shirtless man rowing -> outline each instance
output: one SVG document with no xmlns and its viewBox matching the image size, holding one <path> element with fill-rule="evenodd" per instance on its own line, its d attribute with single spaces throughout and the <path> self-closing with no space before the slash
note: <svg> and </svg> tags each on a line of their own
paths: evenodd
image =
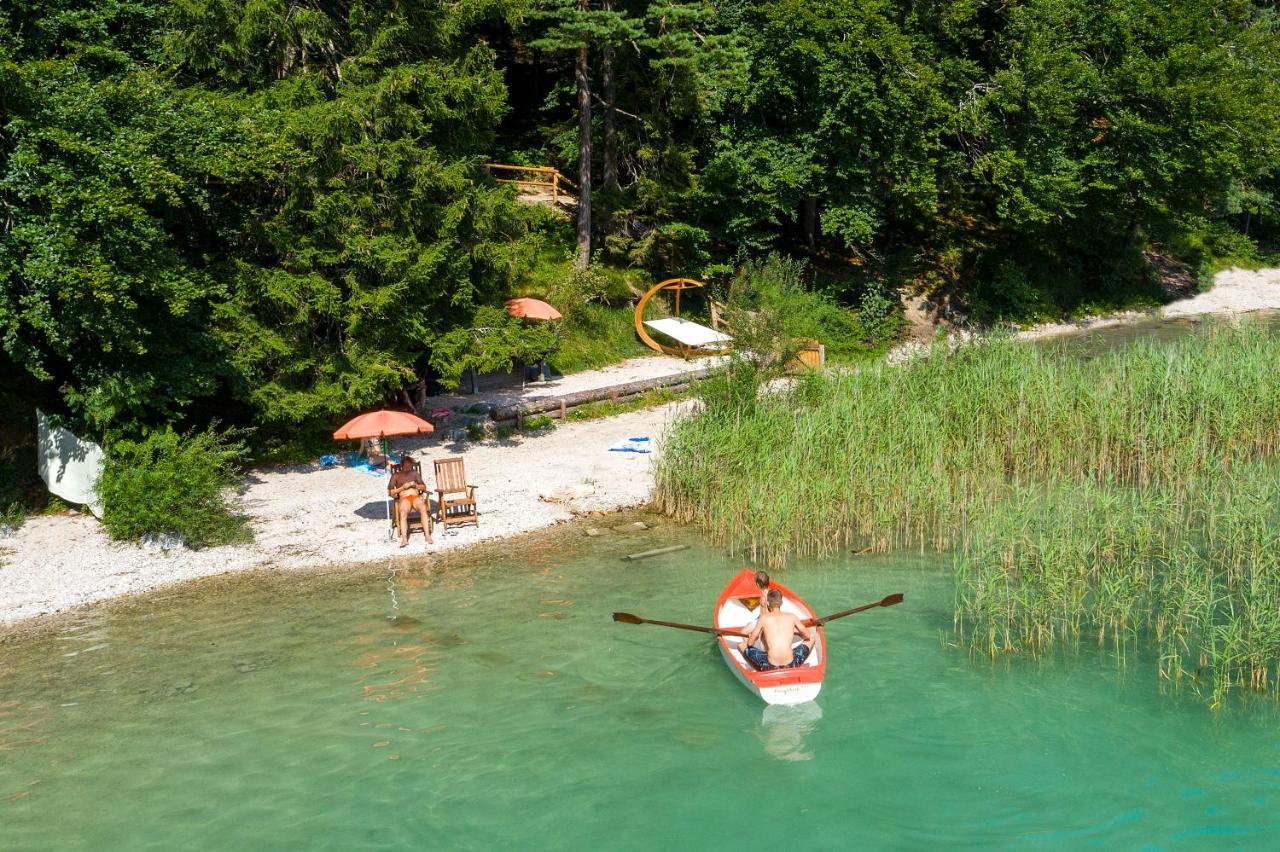
<svg viewBox="0 0 1280 852">
<path fill-rule="evenodd" d="M 762 613 L 748 636 L 738 644 L 738 651 L 759 670 L 798 666 L 804 663 L 816 642 L 816 635 L 799 617 L 781 610 L 782 594 L 777 588 L 769 589 L 766 598 L 766 611 Z M 798 632 L 805 641 L 791 649 L 792 636 Z M 765 650 L 753 646 L 762 637 Z"/>
</svg>

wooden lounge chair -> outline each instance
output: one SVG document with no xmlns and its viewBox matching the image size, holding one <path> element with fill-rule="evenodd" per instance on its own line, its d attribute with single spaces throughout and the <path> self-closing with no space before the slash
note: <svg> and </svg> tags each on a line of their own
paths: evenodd
<svg viewBox="0 0 1280 852">
<path fill-rule="evenodd" d="M 438 498 L 437 507 L 438 519 L 447 532 L 448 525 L 462 523 L 478 523 L 478 515 L 475 496 L 476 486 L 466 483 L 464 460 L 460 457 L 437 459 L 434 463 Z"/>
<path fill-rule="evenodd" d="M 416 506 L 410 510 L 407 522 L 407 534 L 410 538 L 415 530 L 422 530 L 425 538 L 430 538 L 433 531 L 433 520 L 430 510 L 428 493 L 424 482 L 424 486 Z M 394 502 L 388 494 L 388 514 L 390 526 L 390 536 L 393 538 L 398 535 L 398 497 Z M 419 462 L 413 461 L 392 465 L 392 471 L 402 470 L 406 464 L 410 465 L 411 469 L 421 474 L 421 466 Z"/>
</svg>

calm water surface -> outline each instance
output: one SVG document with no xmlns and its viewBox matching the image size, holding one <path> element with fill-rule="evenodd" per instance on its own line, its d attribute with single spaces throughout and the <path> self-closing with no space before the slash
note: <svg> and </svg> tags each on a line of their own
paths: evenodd
<svg viewBox="0 0 1280 852">
<path fill-rule="evenodd" d="M 45 634 L 0 643 L 0 849 L 496 848 L 641 849 L 1032 847 L 1273 848 L 1280 843 L 1280 726 L 1272 703 L 1239 704 L 1214 716 L 1194 699 L 1161 697 L 1149 662 L 1131 658 L 1122 669 L 1111 657 L 1088 651 L 1055 661 L 975 661 L 946 644 L 952 589 L 942 557 L 909 555 L 796 565 L 781 577 L 825 613 L 904 591 L 907 603 L 833 623 L 827 683 L 814 706 L 767 709 L 732 678 L 707 639 L 694 633 L 611 623 L 615 608 L 672 620 L 708 623 L 714 596 L 738 566 L 677 527 L 585 538 L 581 527 L 483 550 L 462 563 L 394 578 L 363 572 L 304 578 L 256 577 L 203 583 L 78 615 Z M 681 541 L 695 543 L 691 550 L 633 564 L 616 556 Z"/>
</svg>

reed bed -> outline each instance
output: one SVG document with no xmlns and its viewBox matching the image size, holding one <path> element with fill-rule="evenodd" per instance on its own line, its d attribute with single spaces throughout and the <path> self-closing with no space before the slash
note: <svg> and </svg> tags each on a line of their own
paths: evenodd
<svg viewBox="0 0 1280 852">
<path fill-rule="evenodd" d="M 1234 686 L 1265 691 L 1280 671 L 1280 466 L 1270 462 L 1242 462 L 1174 488 L 1164 484 L 1139 488 L 1085 483 L 1017 493 L 968 530 L 954 560 L 957 583 L 956 633 L 975 650 L 990 655 L 1018 651 L 1040 653 L 1056 645 L 1090 639 L 1122 649 L 1141 636 L 1153 637 L 1158 650 L 1160 677 L 1172 683 L 1202 684 L 1216 706 Z"/>
<path fill-rule="evenodd" d="M 703 525 L 718 542 L 777 566 L 793 554 L 824 555 L 842 550 L 904 546 L 948 547 L 974 518 L 981 517 L 1016 489 L 1052 482 L 1121 483 L 1141 487 L 1161 482 L 1175 487 L 1235 461 L 1275 455 L 1280 443 L 1280 340 L 1255 323 L 1236 328 L 1219 327 L 1170 343 L 1137 343 L 1092 359 L 1006 340 L 963 348 L 949 356 L 942 351 L 899 367 L 881 366 L 854 372 L 806 376 L 789 392 L 765 396 L 751 406 L 708 405 L 704 414 L 675 423 L 656 471 L 655 499 L 659 508 L 680 519 Z"/>
<path fill-rule="evenodd" d="M 1280 339 L 1257 323 L 1215 327 L 1173 342 L 1138 342 L 1091 359 L 1009 340 L 939 352 L 903 366 L 803 377 L 791 390 L 735 406 L 709 399 L 704 414 L 675 423 L 656 471 L 657 507 L 682 520 L 701 524 L 718 543 L 777 567 L 789 557 L 906 546 L 956 550 L 958 629 L 974 649 L 1039 651 L 1057 642 L 1090 636 L 1119 642 L 1148 630 L 1161 647 L 1161 673 L 1173 683 L 1210 671 L 1216 700 L 1238 683 L 1265 689 L 1280 658 L 1280 569 L 1276 563 L 1280 468 L 1266 465 L 1280 447 Z"/>
</svg>

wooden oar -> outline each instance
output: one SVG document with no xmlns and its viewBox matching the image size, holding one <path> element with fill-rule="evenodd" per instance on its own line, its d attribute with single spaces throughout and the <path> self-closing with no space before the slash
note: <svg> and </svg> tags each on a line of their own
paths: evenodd
<svg viewBox="0 0 1280 852">
<path fill-rule="evenodd" d="M 877 602 L 814 619 L 809 619 L 804 622 L 806 626 L 824 626 L 828 622 L 867 610 L 872 608 L 892 606 L 902 602 L 904 598 L 903 593 L 894 593 Z"/>
<path fill-rule="evenodd" d="M 630 613 L 622 612 L 615 612 L 611 615 L 614 621 L 631 624 L 649 624 L 718 635 L 746 637 L 746 633 L 723 629 L 657 620 L 645 619 Z"/>
</svg>

